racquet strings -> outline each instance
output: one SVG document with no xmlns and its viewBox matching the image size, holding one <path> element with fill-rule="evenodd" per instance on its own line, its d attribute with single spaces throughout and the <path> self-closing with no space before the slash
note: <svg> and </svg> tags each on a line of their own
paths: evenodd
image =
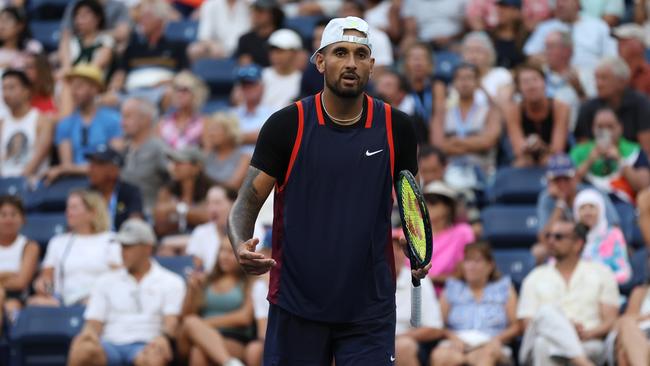
<svg viewBox="0 0 650 366">
<path fill-rule="evenodd" d="M 400 182 L 401 188 L 401 202 L 403 210 L 405 233 L 409 242 L 413 249 L 413 254 L 417 256 L 417 260 L 421 263 L 425 261 L 427 252 L 425 228 L 424 223 L 423 211 L 420 207 L 420 203 L 412 186 L 406 178 L 402 177 Z"/>
</svg>

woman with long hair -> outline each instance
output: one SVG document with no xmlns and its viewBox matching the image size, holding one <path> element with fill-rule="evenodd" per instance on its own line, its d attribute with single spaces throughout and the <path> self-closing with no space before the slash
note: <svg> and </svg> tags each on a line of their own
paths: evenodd
<svg viewBox="0 0 650 366">
<path fill-rule="evenodd" d="M 184 319 L 178 340 L 179 351 L 184 356 L 189 358 L 189 365 L 194 366 L 215 364 L 229 366 L 237 366 L 244 365 L 238 360 L 243 358 L 245 346 L 253 337 L 253 308 L 250 290 L 250 285 L 242 269 L 238 264 L 231 245 L 227 238 L 224 238 L 219 250 L 217 261 L 212 272 L 205 278 L 197 274 L 191 278 L 189 284 L 183 308 Z"/>
<path fill-rule="evenodd" d="M 216 182 L 230 189 L 238 190 L 242 183 L 245 177 L 250 158 L 240 147 L 240 139 L 239 121 L 236 115 L 219 112 L 208 118 L 204 121 L 203 132 L 203 146 L 206 153 L 205 168 L 206 174 Z"/>
<path fill-rule="evenodd" d="M 31 39 L 26 16 L 22 10 L 14 6 L 8 6 L 0 11 L 0 70 L 8 67 L 17 68 L 24 68 L 25 57 L 29 53 L 39 53 L 43 51 L 42 45 L 38 41 Z"/>
<path fill-rule="evenodd" d="M 57 111 L 57 107 L 54 96 L 54 85 L 55 85 L 52 68 L 46 55 L 38 53 L 28 53 L 25 58 L 24 72 L 32 84 L 32 106 L 39 110 L 39 112 L 49 115 L 56 115 Z"/>
<path fill-rule="evenodd" d="M 95 192 L 80 190 L 71 193 L 68 198 L 66 208 L 66 218 L 69 232 L 57 235 L 51 239 L 48 245 L 40 274 L 34 282 L 35 296 L 31 298 L 30 303 L 34 305 L 56 306 L 63 305 L 82 304 L 86 302 L 94 284 L 99 277 L 112 269 L 119 267 L 122 262 L 120 245 L 112 241 L 112 235 L 109 224 L 110 220 L 107 208 L 103 198 Z"/>
</svg>

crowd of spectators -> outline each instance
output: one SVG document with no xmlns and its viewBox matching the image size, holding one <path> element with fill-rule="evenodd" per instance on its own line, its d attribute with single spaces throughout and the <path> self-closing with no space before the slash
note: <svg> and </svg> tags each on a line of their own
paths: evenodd
<svg viewBox="0 0 650 366">
<path fill-rule="evenodd" d="M 627 298 L 620 290 L 633 278 L 630 242 L 617 209 L 622 206 L 637 212 L 643 242 L 650 248 L 650 0 L 72 0 L 62 12 L 59 46 L 50 52 L 29 32 L 33 16 L 21 0 L 10 0 L 0 11 L 0 179 L 22 177 L 30 188 L 43 189 L 72 177 L 87 176 L 88 185 L 67 195 L 65 218 L 67 230 L 41 245 L 20 233 L 28 218 L 25 197 L 0 196 L 0 332 L 6 333 L 25 306 L 86 306 L 84 328 L 70 346 L 69 365 L 110 364 L 261 365 L 266 324 L 268 277 L 247 278 L 239 267 L 225 233 L 228 212 L 244 179 L 260 128 L 273 112 L 323 88 L 323 77 L 308 60 L 330 17 L 358 16 L 368 21 L 375 65 L 367 92 L 410 115 L 419 145 L 419 177 L 428 207 L 435 244 L 432 269 L 423 285 L 423 326 L 411 328 L 408 262 L 397 244 L 402 231 L 394 230 L 397 299 L 396 365 L 456 365 L 549 364 L 602 365 L 608 357 L 623 365 L 649 366 L 650 292 L 647 285 L 637 286 Z M 519 286 L 498 271 L 491 245 L 482 241 L 481 209 L 497 171 L 506 167 L 545 170 L 546 185 L 537 202 L 538 241 L 530 249 L 537 266 Z M 231 60 L 234 64 L 232 86 L 214 86 L 195 66 L 206 60 Z M 182 278 L 159 265 L 153 256 L 192 256 L 194 271 Z M 270 251 L 268 235 L 273 216 L 272 197 L 264 206 L 255 229 L 262 251 Z M 170 36 L 168 30 L 182 20 L 197 23 L 197 34 L 189 43 Z M 300 20 L 309 29 L 290 28 Z"/>
</svg>

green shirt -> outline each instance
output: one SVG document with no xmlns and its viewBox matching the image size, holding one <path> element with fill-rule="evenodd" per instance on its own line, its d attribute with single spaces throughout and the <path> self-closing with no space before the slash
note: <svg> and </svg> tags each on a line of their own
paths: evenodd
<svg viewBox="0 0 650 366">
<path fill-rule="evenodd" d="M 589 172 L 591 174 L 598 177 L 606 177 L 618 171 L 619 162 L 598 158 L 592 165 Z M 596 143 L 593 140 L 588 142 L 579 144 L 570 150 L 570 156 L 577 168 L 579 166 L 587 160 L 592 150 L 596 147 Z M 635 160 L 640 149 L 639 145 L 623 138 L 620 138 L 618 145 L 618 150 L 622 158 L 627 159 L 632 158 Z M 633 160 L 630 164 L 634 164 Z"/>
</svg>

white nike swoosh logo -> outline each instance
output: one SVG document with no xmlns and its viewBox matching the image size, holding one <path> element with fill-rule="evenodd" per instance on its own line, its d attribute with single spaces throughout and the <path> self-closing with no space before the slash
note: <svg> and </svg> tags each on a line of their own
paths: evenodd
<svg viewBox="0 0 650 366">
<path fill-rule="evenodd" d="M 393 362 L 397 359 L 393 356 L 390 356 L 390 361 Z"/>
<path fill-rule="evenodd" d="M 370 152 L 368 149 L 365 154 L 369 157 L 379 153 L 383 151 L 383 149 L 378 150 L 373 152 Z"/>
</svg>

